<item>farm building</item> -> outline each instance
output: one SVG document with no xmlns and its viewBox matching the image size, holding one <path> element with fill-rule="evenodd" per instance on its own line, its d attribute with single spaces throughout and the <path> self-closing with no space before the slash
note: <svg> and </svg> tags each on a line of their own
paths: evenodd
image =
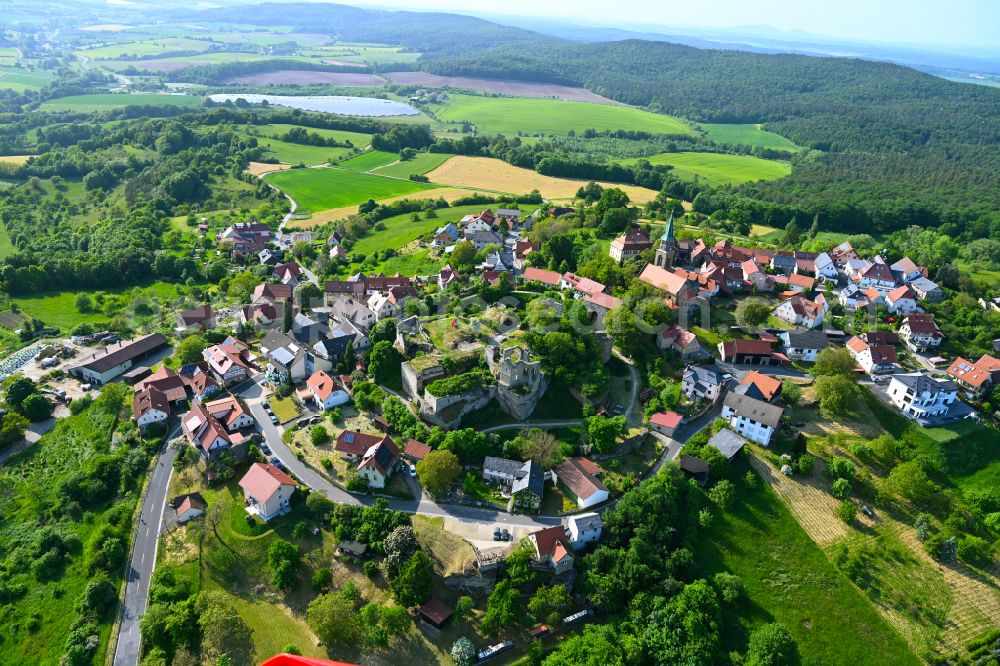
<svg viewBox="0 0 1000 666">
<path fill-rule="evenodd" d="M 66 368 L 68 374 L 93 385 L 102 385 L 114 379 L 132 367 L 138 361 L 147 358 L 169 346 L 168 339 L 161 333 L 153 333 L 139 338 L 115 343 L 82 358 Z"/>
</svg>

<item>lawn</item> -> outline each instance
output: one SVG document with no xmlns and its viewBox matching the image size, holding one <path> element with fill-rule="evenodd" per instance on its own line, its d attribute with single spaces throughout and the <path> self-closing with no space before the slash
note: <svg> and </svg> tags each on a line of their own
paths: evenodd
<svg viewBox="0 0 1000 666">
<path fill-rule="evenodd" d="M 299 415 L 300 411 L 299 407 L 291 397 L 283 398 L 271 397 L 268 401 L 275 415 L 277 416 L 281 423 L 285 423 L 295 418 Z"/>
<path fill-rule="evenodd" d="M 76 309 L 75 300 L 79 293 L 85 293 L 93 297 L 97 293 L 90 289 L 80 292 L 65 291 L 59 292 L 44 292 L 28 296 L 20 296 L 13 299 L 22 312 L 39 319 L 48 326 L 57 326 L 65 332 L 82 323 L 93 323 L 106 322 L 118 313 L 109 314 L 99 311 L 81 313 Z M 102 290 L 107 294 L 129 294 L 130 298 L 156 298 L 165 301 L 178 298 L 177 285 L 164 282 L 156 282 L 144 287 L 130 288 L 115 290 Z"/>
<path fill-rule="evenodd" d="M 875 610 L 864 596 L 834 567 L 821 550 L 802 529 L 788 510 L 767 484 L 759 482 L 753 490 L 740 483 L 739 499 L 728 513 L 718 512 L 710 528 L 696 532 L 691 544 L 699 576 L 711 576 L 718 572 L 729 571 L 741 577 L 749 598 L 737 607 L 725 606 L 722 636 L 725 649 L 744 651 L 749 630 L 770 621 L 782 623 L 797 641 L 803 664 L 866 664 L 879 665 L 920 663 L 900 637 Z"/>
<path fill-rule="evenodd" d="M 388 176 L 407 178 L 412 174 L 423 175 L 435 169 L 451 158 L 452 154 L 434 153 L 418 153 L 414 159 L 405 161 L 399 161 L 373 169 L 373 173 Z"/>
<path fill-rule="evenodd" d="M 701 123 L 701 127 L 706 130 L 708 139 L 721 144 L 745 145 L 793 151 L 798 150 L 798 146 L 783 136 L 764 130 L 761 124 L 719 124 Z"/>
<path fill-rule="evenodd" d="M 351 149 L 340 147 L 313 146 L 287 142 L 271 137 L 262 136 L 257 138 L 259 145 L 267 149 L 268 153 L 281 162 L 294 165 L 303 164 L 309 166 L 324 164 L 334 162 L 348 154 Z"/>
<path fill-rule="evenodd" d="M 437 210 L 438 218 L 422 219 L 414 222 L 410 213 L 392 217 L 381 221 L 387 229 L 380 231 L 372 231 L 357 241 L 354 246 L 352 252 L 367 254 L 384 249 L 400 249 L 423 235 L 430 233 L 449 222 L 457 223 L 465 215 L 477 213 L 483 210 L 484 205 L 474 205 L 448 208 Z"/>
<path fill-rule="evenodd" d="M 480 133 L 513 135 L 524 134 L 566 135 L 571 130 L 580 133 L 588 129 L 605 130 L 623 129 L 673 135 L 692 135 L 693 130 L 677 118 L 628 107 L 537 98 L 512 98 L 451 94 L 443 104 L 434 106 L 435 115 L 442 121 L 452 123 L 472 123 Z"/>
<path fill-rule="evenodd" d="M 339 163 L 342 167 L 356 171 L 367 171 L 390 164 L 398 159 L 398 155 L 393 153 L 377 150 L 373 150 Z"/>
<path fill-rule="evenodd" d="M 697 152 L 679 152 L 677 153 L 662 153 L 644 158 L 621 159 L 621 164 L 632 164 L 644 159 L 655 165 L 670 165 L 674 167 L 672 173 L 689 180 L 702 180 L 712 186 L 738 184 L 761 180 L 775 180 L 791 174 L 791 165 L 787 162 L 759 158 L 755 156 Z"/>
<path fill-rule="evenodd" d="M 201 97 L 173 94 L 140 93 L 134 94 L 109 94 L 98 94 L 74 95 L 52 99 L 42 104 L 38 110 L 51 112 L 68 111 L 82 113 L 88 113 L 137 105 L 159 106 L 163 105 L 176 106 L 196 106 L 201 105 L 203 101 Z"/>
<path fill-rule="evenodd" d="M 359 204 L 370 199 L 382 199 L 432 189 L 434 185 L 387 178 L 341 169 L 318 168 L 293 170 L 275 173 L 267 176 L 269 182 L 288 193 L 298 204 L 298 213 L 305 213 Z"/>
</svg>

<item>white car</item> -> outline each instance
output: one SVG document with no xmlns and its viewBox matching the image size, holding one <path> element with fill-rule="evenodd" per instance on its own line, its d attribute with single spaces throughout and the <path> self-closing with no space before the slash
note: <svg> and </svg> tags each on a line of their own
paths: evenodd
<svg viewBox="0 0 1000 666">
<path fill-rule="evenodd" d="M 408 468 L 409 474 L 411 477 L 416 478 L 417 474 L 415 465 L 411 464 Z"/>
</svg>

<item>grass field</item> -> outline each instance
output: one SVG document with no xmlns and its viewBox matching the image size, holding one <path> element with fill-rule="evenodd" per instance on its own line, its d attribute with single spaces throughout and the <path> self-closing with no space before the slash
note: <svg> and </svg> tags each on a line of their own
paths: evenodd
<svg viewBox="0 0 1000 666">
<path fill-rule="evenodd" d="M 707 131 L 707 138 L 717 143 L 756 146 L 766 148 L 782 149 L 791 151 L 798 150 L 798 146 L 783 136 L 764 130 L 760 124 L 715 124 L 701 123 L 701 127 Z"/>
<path fill-rule="evenodd" d="M 69 111 L 81 113 L 88 113 L 134 105 L 144 105 L 197 106 L 202 104 L 202 98 L 193 96 L 183 95 L 145 93 L 137 94 L 98 94 L 76 95 L 52 99 L 42 104 L 39 110 L 52 112 Z"/>
<path fill-rule="evenodd" d="M 784 625 L 797 641 L 803 664 L 863 664 L 880 665 L 920 663 L 900 637 L 846 578 L 836 570 L 821 550 L 802 529 L 788 510 L 766 484 L 759 483 L 756 489 L 741 487 L 733 509 L 723 514 L 718 513 L 710 528 L 698 531 L 694 538 L 693 549 L 700 576 L 709 576 L 722 571 L 729 571 L 741 577 L 749 598 L 736 608 L 726 605 L 722 634 L 724 648 L 744 650 L 750 629 L 766 622 L 778 622 Z"/>
<path fill-rule="evenodd" d="M 56 326 L 66 331 L 79 324 L 105 322 L 113 317 L 100 311 L 95 312 L 81 313 L 75 308 L 75 302 L 78 292 L 63 291 L 42 293 L 24 297 L 16 297 L 12 299 L 23 312 L 39 319 L 49 326 Z M 163 282 L 155 282 L 145 287 L 116 290 L 103 290 L 109 294 L 132 294 L 136 297 L 157 298 L 164 300 L 172 299 L 178 296 L 177 285 Z M 91 289 L 83 292 L 93 296 L 95 292 Z"/>
<path fill-rule="evenodd" d="M 425 174 L 437 168 L 453 156 L 449 154 L 435 153 L 418 153 L 414 159 L 405 161 L 399 161 L 373 169 L 372 172 L 382 175 L 407 178 L 412 174 Z"/>
<path fill-rule="evenodd" d="M 356 171 L 369 171 L 390 164 L 398 159 L 398 155 L 389 152 L 377 150 L 373 150 L 340 163 L 339 166 Z"/>
<path fill-rule="evenodd" d="M 476 194 L 475 190 L 456 188 L 440 187 L 433 189 L 425 190 L 377 200 L 381 204 L 386 204 L 405 199 L 414 200 L 443 199 L 449 204 L 459 198 Z M 327 222 L 340 220 L 358 213 L 358 204 L 319 211 L 306 218 L 290 220 L 288 227 L 308 228 L 323 224 Z"/>
<path fill-rule="evenodd" d="M 116 59 L 126 55 L 133 56 L 153 56 L 165 53 L 183 51 L 202 51 L 209 50 L 212 45 L 207 41 L 181 37 L 119 43 L 84 49 L 78 52 L 82 55 L 96 60 L 105 59 Z"/>
<path fill-rule="evenodd" d="M 0 258 L 8 256 L 14 252 L 16 248 L 13 245 L 9 233 L 4 225 L 0 224 Z"/>
<path fill-rule="evenodd" d="M 524 194 L 536 189 L 547 199 L 572 199 L 578 190 L 586 181 L 551 177 L 542 175 L 532 170 L 516 167 L 495 158 L 455 156 L 436 169 L 426 174 L 432 182 L 455 187 L 465 187 L 517 194 Z M 626 192 L 634 203 L 644 203 L 655 198 L 657 192 L 645 188 L 629 185 L 600 183 L 606 187 L 616 187 Z"/>
<path fill-rule="evenodd" d="M 372 135 L 363 133 L 340 130 L 307 127 L 289 124 L 276 124 L 258 125 L 254 129 L 264 136 L 276 137 L 294 128 L 302 127 L 307 130 L 310 134 L 314 133 L 328 139 L 334 139 L 341 142 L 350 142 L 355 148 L 364 148 L 370 144 Z"/>
<path fill-rule="evenodd" d="M 36 90 L 41 88 L 55 79 L 55 75 L 51 72 L 38 70 L 29 70 L 21 67 L 5 66 L 0 66 L 0 88 L 4 88 L 19 91 L 31 89 Z"/>
<path fill-rule="evenodd" d="M 95 66 L 113 71 L 120 71 L 133 67 L 137 69 L 158 72 L 170 72 L 190 66 L 239 62 L 253 62 L 280 59 L 306 62 L 315 60 L 294 56 L 273 56 L 254 53 L 231 51 L 207 52 L 195 55 L 164 57 L 160 58 L 153 56 L 137 60 L 101 60 L 95 62 Z"/>
<path fill-rule="evenodd" d="M 434 185 L 387 178 L 341 169 L 316 168 L 318 169 L 302 169 L 279 172 L 267 176 L 268 181 L 288 193 L 300 206 L 297 212 L 306 213 L 359 204 L 370 199 L 382 199 L 432 189 Z"/>
<path fill-rule="evenodd" d="M 781 178 L 791 173 L 791 165 L 787 162 L 757 158 L 752 156 L 695 152 L 681 152 L 677 153 L 662 153 L 645 158 L 622 160 L 623 164 L 637 163 L 640 159 L 645 159 L 654 165 L 668 164 L 674 167 L 673 172 L 680 177 L 691 180 L 702 180 L 712 186 L 736 184 L 760 180 L 772 180 Z"/>
<path fill-rule="evenodd" d="M 324 164 L 341 158 L 349 153 L 351 149 L 345 148 L 324 147 L 306 145 L 282 141 L 278 139 L 269 137 L 257 137 L 259 145 L 267 149 L 269 154 L 283 163 L 295 165 L 302 164 L 309 166 Z"/>
<path fill-rule="evenodd" d="M 437 228 L 451 222 L 457 223 L 463 216 L 483 211 L 484 205 L 477 205 L 448 208 L 437 211 L 439 217 L 412 221 L 410 213 L 381 220 L 386 227 L 385 231 L 374 231 L 357 241 L 352 251 L 367 254 L 386 248 L 399 249 L 425 234 L 432 232 Z"/>
<path fill-rule="evenodd" d="M 435 114 L 442 121 L 454 123 L 471 122 L 482 133 L 566 135 L 571 130 L 582 132 L 588 129 L 605 130 L 627 129 L 661 134 L 692 135 L 692 129 L 676 118 L 627 107 L 534 98 L 492 97 L 452 94 L 443 105 L 434 105 Z"/>
</svg>

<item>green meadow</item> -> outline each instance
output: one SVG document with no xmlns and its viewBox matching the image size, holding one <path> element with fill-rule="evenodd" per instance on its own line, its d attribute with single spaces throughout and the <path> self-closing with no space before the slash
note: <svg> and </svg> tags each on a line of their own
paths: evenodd
<svg viewBox="0 0 1000 666">
<path fill-rule="evenodd" d="M 725 570 L 738 575 L 746 588 L 747 598 L 739 604 L 723 606 L 722 638 L 725 649 L 744 651 L 750 630 L 769 621 L 785 625 L 796 640 L 803 664 L 846 664 L 882 666 L 920 663 L 900 636 L 880 615 L 860 591 L 832 565 L 824 553 L 809 537 L 769 486 L 758 479 L 757 488 L 749 488 L 740 482 L 739 499 L 730 511 L 717 513 L 711 527 L 696 533 L 692 545 L 699 576 L 708 577 Z"/>
<path fill-rule="evenodd" d="M 267 176 L 267 180 L 290 195 L 299 204 L 298 212 L 307 213 L 359 204 L 371 199 L 379 200 L 433 188 L 437 186 L 417 182 L 388 178 L 337 168 L 316 168 L 312 169 L 297 169 L 274 173 Z"/>
<path fill-rule="evenodd" d="M 352 251 L 364 254 L 368 254 L 385 249 L 399 249 L 420 237 L 450 222 L 456 223 L 467 214 L 477 213 L 483 210 L 484 205 L 475 205 L 445 208 L 436 210 L 438 217 L 429 219 L 423 218 L 417 221 L 412 220 L 412 214 L 400 215 L 382 220 L 381 224 L 385 225 L 385 230 L 371 232 L 354 244 Z"/>
<path fill-rule="evenodd" d="M 377 150 L 373 150 L 339 163 L 342 167 L 356 171 L 369 171 L 390 164 L 398 159 L 398 154 Z"/>
<path fill-rule="evenodd" d="M 200 106 L 204 100 L 200 97 L 185 95 L 148 93 L 130 94 L 109 94 L 94 94 L 76 95 L 52 99 L 42 104 L 39 110 L 52 112 L 65 111 L 84 113 L 90 113 L 110 109 L 122 108 L 135 105 L 161 106 L 165 105 L 176 106 Z"/>
<path fill-rule="evenodd" d="M 315 146 L 282 141 L 277 137 L 296 126 L 289 124 L 269 124 L 254 128 L 255 134 L 247 134 L 255 137 L 260 145 L 266 148 L 270 154 L 283 163 L 296 164 L 316 165 L 338 160 L 349 154 L 352 148 Z M 315 132 L 326 138 L 331 138 L 341 142 L 350 142 L 355 148 L 362 149 L 368 146 L 371 140 L 371 135 L 356 132 L 310 128 L 306 127 L 307 132 Z"/>
<path fill-rule="evenodd" d="M 744 145 L 794 151 L 800 149 L 797 145 L 780 135 L 764 130 L 761 124 L 715 124 L 703 123 L 699 125 L 705 130 L 709 139 L 717 143 L 723 144 Z"/>
<path fill-rule="evenodd" d="M 547 99 L 495 97 L 451 94 L 443 104 L 434 106 L 436 116 L 442 121 L 453 123 L 471 122 L 481 133 L 515 135 L 520 133 L 531 134 L 566 135 L 571 129 L 578 133 L 588 129 L 605 130 L 627 129 L 661 134 L 692 135 L 693 130 L 677 118 L 628 107 Z"/>
<path fill-rule="evenodd" d="M 37 70 L 31 70 L 20 67 L 6 66 L 0 67 L 0 89 L 11 89 L 19 92 L 30 89 L 36 90 L 41 88 L 54 80 L 55 76 L 52 72 Z"/>
<path fill-rule="evenodd" d="M 655 165 L 671 165 L 675 174 L 682 178 L 693 180 L 702 180 L 712 186 L 739 184 L 753 181 L 778 179 L 791 174 L 791 165 L 787 162 L 764 159 L 746 155 L 694 152 L 680 152 L 676 153 L 663 153 L 643 158 L 636 158 L 620 161 L 624 164 L 633 164 L 644 159 Z"/>
<path fill-rule="evenodd" d="M 183 37 L 161 39 L 119 43 L 80 50 L 79 54 L 94 59 L 116 59 L 126 55 L 145 56 L 153 56 L 165 53 L 181 51 L 202 51 L 209 50 L 212 46 L 211 42 Z"/>
<path fill-rule="evenodd" d="M 412 174 L 418 174 L 422 175 L 432 171 L 452 157 L 452 154 L 434 153 L 418 153 L 414 159 L 405 161 L 399 161 L 373 169 L 372 172 L 381 175 L 407 178 Z"/>
</svg>

